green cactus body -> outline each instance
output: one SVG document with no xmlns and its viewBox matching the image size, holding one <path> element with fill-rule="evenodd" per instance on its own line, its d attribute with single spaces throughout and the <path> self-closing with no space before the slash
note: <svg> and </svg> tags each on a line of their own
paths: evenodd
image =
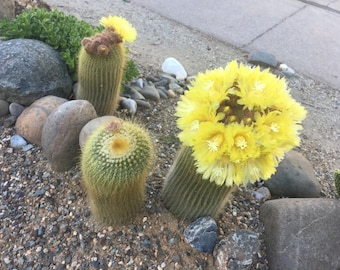
<svg viewBox="0 0 340 270">
<path fill-rule="evenodd" d="M 334 177 L 335 186 L 338 194 L 340 197 L 340 169 L 336 169 L 338 170 L 335 170 Z"/>
<path fill-rule="evenodd" d="M 175 215 L 182 219 L 191 221 L 199 217 L 208 215 L 215 218 L 222 209 L 234 188 L 223 185 L 219 186 L 214 182 L 202 179 L 202 176 L 196 172 L 196 169 L 192 155 L 192 151 L 190 147 L 183 147 L 180 151 L 166 178 L 162 194 L 162 199 L 166 208 Z"/>
<path fill-rule="evenodd" d="M 98 116 L 109 115 L 113 114 L 118 104 L 124 70 L 126 58 L 126 49 L 123 44 L 121 38 L 111 29 L 105 29 L 104 32 L 93 37 L 83 39 L 81 49 L 79 54 L 78 75 L 79 86 L 77 92 L 77 99 L 85 99 L 92 103 L 96 110 Z"/>
<path fill-rule="evenodd" d="M 144 185 L 148 174 L 150 170 L 154 155 L 152 143 L 147 132 L 142 128 L 135 124 L 126 121 L 112 120 L 99 128 L 91 134 L 85 143 L 81 157 L 81 168 L 84 184 L 87 190 L 92 212 L 101 222 L 112 225 L 125 223 L 136 215 L 141 209 L 144 203 Z"/>
</svg>

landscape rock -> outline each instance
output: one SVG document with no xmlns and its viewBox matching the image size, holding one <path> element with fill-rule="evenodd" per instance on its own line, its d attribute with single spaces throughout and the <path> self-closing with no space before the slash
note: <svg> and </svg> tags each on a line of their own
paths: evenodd
<svg viewBox="0 0 340 270">
<path fill-rule="evenodd" d="M 255 65 L 260 65 L 260 66 L 276 68 L 278 64 L 278 62 L 273 54 L 263 51 L 259 50 L 255 50 L 251 52 L 250 52 L 248 56 L 248 62 Z"/>
<path fill-rule="evenodd" d="M 149 109 L 151 108 L 151 104 L 147 101 L 143 100 L 136 99 L 138 100 L 135 100 L 137 104 L 137 108 L 145 108 Z"/>
<path fill-rule="evenodd" d="M 268 180 L 264 181 L 264 185 L 269 189 L 272 196 L 277 197 L 284 196 L 282 197 L 299 198 L 308 198 L 319 197 L 321 188 L 319 183 L 315 175 L 314 170 L 310 162 L 300 153 L 296 151 L 292 150 L 287 153 L 285 157 L 280 163 L 275 174 Z"/>
<path fill-rule="evenodd" d="M 41 98 L 35 101 L 21 113 L 16 122 L 15 126 L 17 133 L 22 136 L 30 142 L 36 144 L 41 145 L 42 130 L 47 118 L 51 112 L 55 110 L 59 106 L 64 103 L 68 101 L 67 99 L 49 95 Z"/>
<path fill-rule="evenodd" d="M 0 98 L 12 102 L 16 102 L 25 106 L 29 105 L 39 98 L 48 95 L 53 95 L 61 97 L 68 97 L 72 91 L 72 82 L 66 65 L 61 58 L 59 53 L 50 46 L 40 41 L 31 39 L 13 39 L 0 43 Z"/>
<path fill-rule="evenodd" d="M 217 227 L 216 222 L 212 218 L 208 216 L 203 217 L 199 218 L 187 227 L 184 232 L 185 236 L 186 242 L 190 244 L 190 246 L 199 251 L 205 253 L 212 253 L 216 244 L 217 238 Z"/>
<path fill-rule="evenodd" d="M 0 100 L 0 117 L 7 116 L 9 113 L 9 104 L 8 102 L 4 100 Z"/>
<path fill-rule="evenodd" d="M 10 19 L 14 19 L 15 15 L 15 0 L 1 0 L 0 3 L 0 19 L 4 19 L 6 18 L 12 20 Z"/>
<path fill-rule="evenodd" d="M 9 110 L 10 114 L 17 117 L 24 111 L 25 107 L 22 105 L 15 102 L 14 102 L 9 105 Z"/>
<path fill-rule="evenodd" d="M 251 269 L 252 264 L 256 258 L 256 255 L 260 248 L 260 244 L 258 236 L 254 233 L 250 231 L 246 230 L 237 230 L 226 238 L 221 240 L 215 247 L 213 254 L 214 258 L 214 265 L 217 270 L 221 270 L 228 269 L 232 270 L 245 269 Z"/>
<path fill-rule="evenodd" d="M 9 116 L 5 118 L 3 123 L 6 128 L 13 126 L 16 122 L 17 118 L 17 116 L 9 115 L 11 116 Z"/>
<path fill-rule="evenodd" d="M 10 146 L 14 148 L 21 148 L 27 145 L 27 143 L 25 139 L 19 135 L 13 135 L 10 140 Z"/>
<path fill-rule="evenodd" d="M 153 101 L 159 102 L 160 100 L 160 96 L 158 91 L 155 87 L 154 85 L 147 85 L 139 91 L 146 99 Z"/>
<path fill-rule="evenodd" d="M 271 199 L 271 195 L 270 190 L 266 187 L 260 187 L 260 188 L 252 192 L 254 196 L 257 201 L 262 201 L 260 202 L 266 201 L 270 199 Z"/>
<path fill-rule="evenodd" d="M 280 64 L 278 69 L 281 73 L 283 75 L 286 77 L 288 77 L 288 78 L 294 75 L 295 73 L 295 71 L 291 68 L 285 64 L 283 63 L 281 64 Z"/>
<path fill-rule="evenodd" d="M 99 127 L 105 123 L 113 120 L 117 120 L 117 117 L 113 116 L 102 116 L 100 117 L 94 118 L 84 125 L 80 132 L 79 137 L 79 143 L 81 150 L 82 150 L 87 139 L 93 132 L 95 130 Z"/>
<path fill-rule="evenodd" d="M 61 172 L 65 171 L 73 167 L 77 163 L 80 152 L 79 145 L 79 134 L 84 125 L 93 119 L 97 117 L 96 112 L 91 103 L 85 100 L 73 100 L 64 103 L 61 105 L 48 116 L 42 131 L 42 145 L 43 151 L 50 163 L 52 170 Z"/>
<path fill-rule="evenodd" d="M 143 88 L 144 86 L 144 82 L 142 78 L 139 78 L 134 81 L 134 85 L 140 88 Z"/>
<path fill-rule="evenodd" d="M 168 57 L 170 58 L 166 58 L 162 64 L 162 71 L 167 73 L 175 75 L 177 80 L 184 80 L 186 77 L 187 79 L 187 73 L 185 69 L 181 63 L 176 59 L 172 57 Z"/>
<path fill-rule="evenodd" d="M 130 98 L 121 97 L 119 103 L 123 109 L 126 109 L 129 114 L 129 115 L 134 116 L 137 111 L 137 104 L 135 100 Z"/>
<path fill-rule="evenodd" d="M 340 235 L 339 231 L 340 217 L 340 200 L 321 198 L 298 198 L 296 199 L 278 199 L 265 202 L 260 209 L 260 218 L 264 224 L 265 230 L 264 235 L 269 265 L 269 269 L 281 270 L 292 269 L 306 269 L 310 270 L 329 269 L 340 269 L 340 258 L 339 254 L 340 248 Z"/>
<path fill-rule="evenodd" d="M 143 88 L 141 88 L 137 86 L 126 86 L 124 89 L 123 93 L 121 94 L 122 96 L 134 99 L 139 99 L 144 100 L 145 98 L 139 91 Z"/>
</svg>

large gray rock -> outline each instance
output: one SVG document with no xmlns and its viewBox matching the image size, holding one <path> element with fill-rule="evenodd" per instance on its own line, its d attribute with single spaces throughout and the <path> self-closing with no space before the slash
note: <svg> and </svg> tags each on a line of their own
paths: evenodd
<svg viewBox="0 0 340 270">
<path fill-rule="evenodd" d="M 321 188 L 319 183 L 315 175 L 314 170 L 311 164 L 303 155 L 296 151 L 292 150 L 287 153 L 285 157 L 280 163 L 275 174 L 268 180 L 263 183 L 269 189 L 272 196 L 277 197 L 284 196 L 282 197 L 299 198 L 308 198 L 319 197 Z"/>
<path fill-rule="evenodd" d="M 79 144 L 79 134 L 84 125 L 91 120 L 97 117 L 96 112 L 91 103 L 85 100 L 73 100 L 64 103 L 61 105 L 48 116 L 42 130 L 42 136 L 41 138 L 43 151 L 50 163 L 52 170 L 61 172 L 69 169 L 76 165 L 80 153 Z"/>
<path fill-rule="evenodd" d="M 279 199 L 265 202 L 260 209 L 260 218 L 263 222 L 265 227 L 265 242 L 267 249 L 267 257 L 269 264 L 269 268 L 277 270 L 298 269 L 318 270 L 321 269 L 340 269 L 340 206 L 340 200 L 316 198 L 313 199 L 303 198 L 297 199 Z"/>
<path fill-rule="evenodd" d="M 14 19 L 15 15 L 15 1 L 13 0 L 1 0 L 0 3 L 0 19 L 8 18 L 9 19 Z"/>
<path fill-rule="evenodd" d="M 12 102 L 16 102 L 25 105 L 29 105 L 37 99 L 47 95 L 52 95 L 62 97 L 68 97 L 72 91 L 72 81 L 69 75 L 66 65 L 61 58 L 58 52 L 48 45 L 38 40 L 24 39 L 15 39 L 6 41 L 0 43 L 0 98 Z"/>
</svg>

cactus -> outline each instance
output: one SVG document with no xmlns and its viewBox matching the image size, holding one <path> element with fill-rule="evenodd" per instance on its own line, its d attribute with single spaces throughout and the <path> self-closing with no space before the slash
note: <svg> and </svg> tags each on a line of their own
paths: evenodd
<svg viewBox="0 0 340 270">
<path fill-rule="evenodd" d="M 142 208 L 144 201 L 144 185 L 148 174 L 150 170 L 154 155 L 152 143 L 148 134 L 144 129 L 136 124 L 118 119 L 114 119 L 96 129 L 89 137 L 85 143 L 81 157 L 81 168 L 84 185 L 88 193 L 92 212 L 101 222 L 112 225 L 117 224 L 123 224 L 136 215 Z"/>
<path fill-rule="evenodd" d="M 162 194 L 162 199 L 165 206 L 171 212 L 182 219 L 191 221 L 205 215 L 216 217 L 225 204 L 230 195 L 234 189 L 234 187 L 224 185 L 220 186 L 213 182 L 203 179 L 201 174 L 197 173 L 193 157 L 192 156 L 192 151 L 190 147 L 183 147 L 180 151 L 166 178 Z"/>
<path fill-rule="evenodd" d="M 334 175 L 334 180 L 336 189 L 339 196 L 340 196 L 340 169 L 336 169 L 338 170 L 335 170 Z"/>
<path fill-rule="evenodd" d="M 121 36 L 112 28 L 106 28 L 103 32 L 95 35 L 94 37 L 88 38 L 84 38 L 82 41 L 82 46 L 79 54 L 78 75 L 79 85 L 77 93 L 77 99 L 84 99 L 90 101 L 96 109 L 98 116 L 108 115 L 112 115 L 118 104 L 122 80 L 126 59 L 125 48 L 122 42 Z"/>
</svg>

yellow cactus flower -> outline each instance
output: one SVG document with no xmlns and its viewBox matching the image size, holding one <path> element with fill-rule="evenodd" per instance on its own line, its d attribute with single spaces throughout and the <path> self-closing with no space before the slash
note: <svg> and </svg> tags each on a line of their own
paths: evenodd
<svg viewBox="0 0 340 270">
<path fill-rule="evenodd" d="M 279 162 L 283 158 L 285 153 L 300 143 L 299 134 L 302 128 L 300 123 L 306 116 L 306 110 L 292 98 L 287 87 L 285 80 L 274 75 L 267 70 L 261 71 L 259 67 L 253 68 L 233 61 L 225 67 L 198 74 L 193 84 L 181 98 L 176 109 L 177 123 L 180 130 L 179 137 L 184 146 L 188 146 L 192 148 L 194 158 L 198 173 L 202 174 L 203 179 L 207 179 L 220 185 L 224 184 L 228 186 L 252 183 L 261 179 L 266 180 L 275 172 Z"/>
<path fill-rule="evenodd" d="M 106 28 L 112 28 L 122 37 L 123 41 L 124 42 L 128 42 L 130 43 L 134 42 L 137 36 L 137 32 L 136 30 L 125 18 L 117 16 L 110 16 L 106 18 L 105 17 L 101 18 L 100 23 Z"/>
</svg>

